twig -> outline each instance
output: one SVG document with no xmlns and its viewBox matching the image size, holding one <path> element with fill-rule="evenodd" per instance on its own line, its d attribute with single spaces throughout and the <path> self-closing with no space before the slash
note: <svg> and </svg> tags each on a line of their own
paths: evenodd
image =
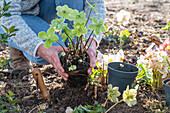
<svg viewBox="0 0 170 113">
<path fill-rule="evenodd" d="M 75 51 L 75 46 L 73 41 L 70 36 L 69 36 L 65 30 L 64 28 L 63 30 L 67 36 L 70 40 L 73 46 L 73 47 Z"/>
<path fill-rule="evenodd" d="M 94 93 L 94 97 L 96 100 L 97 96 L 97 85 L 95 85 Z"/>
<path fill-rule="evenodd" d="M 72 28 L 73 30 L 74 28 L 68 19 L 67 20 L 69 24 Z"/>
<path fill-rule="evenodd" d="M 92 10 L 91 8 L 89 15 L 88 16 L 87 22 L 86 20 L 85 26 L 86 26 L 90 18 L 90 17 Z"/>
<path fill-rule="evenodd" d="M 83 90 L 87 90 L 87 89 L 89 86 L 89 81 L 86 85 L 85 89 Z"/>
<path fill-rule="evenodd" d="M 94 31 L 94 29 L 89 36 L 89 38 L 87 40 L 83 49 L 85 49 L 85 48 L 89 41 Z"/>
</svg>

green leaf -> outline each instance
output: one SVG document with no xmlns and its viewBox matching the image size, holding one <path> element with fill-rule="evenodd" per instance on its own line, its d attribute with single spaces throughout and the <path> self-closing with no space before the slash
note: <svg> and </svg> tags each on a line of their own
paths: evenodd
<svg viewBox="0 0 170 113">
<path fill-rule="evenodd" d="M 95 25 L 96 24 L 98 23 L 98 19 L 96 17 L 92 17 L 92 21 Z"/>
<path fill-rule="evenodd" d="M 2 26 L 5 30 L 8 35 L 9 30 L 8 32 L 8 28 L 3 25 Z"/>
<path fill-rule="evenodd" d="M 51 38 L 50 36 L 50 40 L 53 42 L 55 42 L 60 38 L 58 36 L 54 34 Z"/>
<path fill-rule="evenodd" d="M 55 29 L 53 28 L 49 28 L 47 31 L 48 36 L 51 37 L 55 34 Z"/>
<path fill-rule="evenodd" d="M 8 17 L 12 16 L 11 15 L 10 13 L 4 13 L 3 16 Z"/>
<path fill-rule="evenodd" d="M 16 34 L 12 34 L 10 35 L 9 36 L 9 37 L 16 36 Z"/>
<path fill-rule="evenodd" d="M 9 29 L 10 34 L 13 30 L 14 31 L 15 26 L 13 26 L 9 28 Z"/>
<path fill-rule="evenodd" d="M 101 30 L 104 34 L 106 31 L 106 30 L 104 26 L 101 26 Z"/>
<path fill-rule="evenodd" d="M 98 35 L 100 34 L 100 29 L 96 28 L 95 32 L 97 36 Z"/>
<path fill-rule="evenodd" d="M 39 39 L 44 40 L 49 39 L 49 38 L 46 32 L 42 31 L 38 33 L 38 35 Z"/>
<path fill-rule="evenodd" d="M 12 6 L 9 5 L 5 7 L 4 6 L 4 11 L 7 11 L 9 7 L 10 8 Z"/>
<path fill-rule="evenodd" d="M 96 25 L 92 24 L 90 24 L 89 27 L 90 30 L 95 30 L 96 29 Z"/>
<path fill-rule="evenodd" d="M 4 0 L 3 3 L 3 11 L 4 9 L 7 5 L 6 1 Z"/>
<path fill-rule="evenodd" d="M 51 43 L 50 39 L 47 39 L 44 44 L 44 47 L 47 49 L 51 47 L 52 45 L 52 41 Z"/>
</svg>

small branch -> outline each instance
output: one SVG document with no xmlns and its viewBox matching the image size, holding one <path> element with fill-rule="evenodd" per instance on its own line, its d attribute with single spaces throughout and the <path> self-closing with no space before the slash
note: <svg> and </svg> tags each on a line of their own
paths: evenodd
<svg viewBox="0 0 170 113">
<path fill-rule="evenodd" d="M 72 29 L 74 29 L 73 25 L 72 25 L 68 19 L 67 20 Z"/>
<path fill-rule="evenodd" d="M 87 22 L 86 20 L 85 26 L 86 26 L 90 18 L 90 17 L 92 10 L 91 8 L 89 15 L 88 16 Z"/>
<path fill-rule="evenodd" d="M 118 104 L 122 102 L 124 100 L 122 100 L 116 103 L 108 109 L 105 113 L 109 112 L 110 110 Z"/>
<path fill-rule="evenodd" d="M 62 48 L 66 54 L 67 54 L 67 53 L 63 46 L 58 42 L 57 42 Z"/>
<path fill-rule="evenodd" d="M 93 40 L 92 38 L 91 41 L 87 49 L 86 48 L 84 52 L 86 52 L 89 48 L 90 47 Z"/>
<path fill-rule="evenodd" d="M 87 40 L 83 49 L 85 49 L 85 48 L 87 45 L 89 41 L 89 40 L 91 37 L 94 31 L 94 29 L 89 36 L 89 38 Z"/>
<path fill-rule="evenodd" d="M 75 51 L 75 46 L 73 41 L 70 36 L 69 36 L 65 30 L 64 28 L 63 30 L 68 37 L 70 39 L 74 49 Z"/>
<path fill-rule="evenodd" d="M 66 54 L 66 60 L 68 55 L 68 54 L 62 45 L 58 42 L 57 42 L 63 49 Z"/>
</svg>

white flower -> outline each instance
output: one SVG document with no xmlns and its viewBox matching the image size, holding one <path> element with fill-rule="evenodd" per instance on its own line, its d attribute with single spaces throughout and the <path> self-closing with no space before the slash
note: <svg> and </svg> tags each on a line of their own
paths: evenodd
<svg viewBox="0 0 170 113">
<path fill-rule="evenodd" d="M 120 10 L 116 15 L 117 21 L 122 23 L 123 26 L 124 24 L 124 26 L 128 24 L 131 16 L 131 13 L 127 11 L 123 10 Z"/>
<path fill-rule="evenodd" d="M 123 62 L 124 56 L 124 52 L 121 48 L 118 53 L 117 53 L 115 58 L 114 61 L 115 62 Z"/>
<path fill-rule="evenodd" d="M 145 66 L 148 62 L 148 60 L 146 60 L 144 55 L 140 55 L 140 56 L 137 61 L 138 66 L 140 64 L 145 64 Z"/>
<path fill-rule="evenodd" d="M 165 67 L 163 71 L 159 70 L 159 71 L 162 75 L 163 73 L 162 78 L 165 78 L 167 76 L 168 72 L 168 67 Z"/>
<path fill-rule="evenodd" d="M 71 107 L 67 107 L 65 112 L 68 113 L 73 113 L 73 109 Z"/>
</svg>

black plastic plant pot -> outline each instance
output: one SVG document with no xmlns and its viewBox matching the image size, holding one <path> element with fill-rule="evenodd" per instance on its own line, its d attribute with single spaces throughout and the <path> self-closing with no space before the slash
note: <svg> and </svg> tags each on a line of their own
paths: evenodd
<svg viewBox="0 0 170 113">
<path fill-rule="evenodd" d="M 124 90 L 126 90 L 127 85 L 129 85 L 130 88 L 133 82 L 134 82 L 135 78 L 136 77 L 138 72 L 138 68 L 135 66 L 134 65 L 121 62 L 112 62 L 108 64 L 108 82 L 110 85 L 111 83 L 113 87 L 119 87 L 119 90 L 121 94 L 122 94 Z"/>
<path fill-rule="evenodd" d="M 170 85 L 166 84 L 169 80 L 170 82 L 170 79 L 167 79 L 163 80 L 163 87 L 165 92 L 166 104 L 166 105 L 170 107 Z"/>
</svg>

